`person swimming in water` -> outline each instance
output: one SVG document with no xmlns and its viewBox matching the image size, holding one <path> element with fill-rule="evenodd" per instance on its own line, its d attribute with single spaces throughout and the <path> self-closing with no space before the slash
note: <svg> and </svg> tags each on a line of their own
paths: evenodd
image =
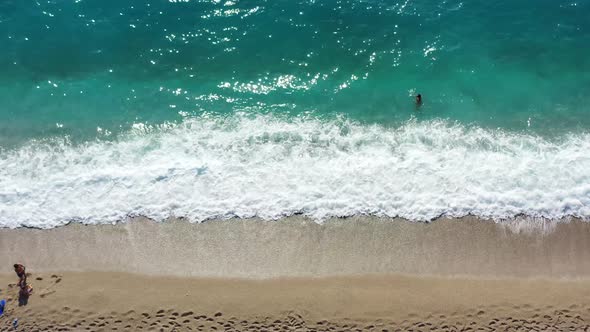
<svg viewBox="0 0 590 332">
<path fill-rule="evenodd" d="M 415 98 L 416 107 L 418 107 L 422 106 L 422 98 L 421 94 L 417 94 Z"/>
</svg>

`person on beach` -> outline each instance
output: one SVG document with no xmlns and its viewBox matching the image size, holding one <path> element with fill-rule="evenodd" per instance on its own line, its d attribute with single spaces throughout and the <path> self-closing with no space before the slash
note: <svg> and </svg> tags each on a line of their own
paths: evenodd
<svg viewBox="0 0 590 332">
<path fill-rule="evenodd" d="M 421 94 L 417 94 L 415 98 L 416 107 L 419 108 L 421 105 L 422 107 L 422 98 Z"/>
<path fill-rule="evenodd" d="M 25 266 L 21 264 L 14 264 L 14 268 L 15 272 L 19 278 L 18 286 L 22 289 L 25 289 L 27 285 L 27 281 L 26 270 Z"/>
<path fill-rule="evenodd" d="M 20 289 L 19 294 L 19 306 L 23 306 L 28 304 L 28 299 L 31 294 L 33 290 L 33 287 L 27 283 L 27 279 L 26 270 L 25 266 L 21 264 L 14 264 L 14 268 L 15 272 L 19 278 L 18 285 Z"/>
<path fill-rule="evenodd" d="M 21 295 L 29 296 L 31 294 L 32 290 L 32 286 L 27 283 L 27 279 L 26 270 L 25 266 L 21 264 L 14 264 L 14 269 L 19 279 L 18 285 L 21 291 Z"/>
</svg>

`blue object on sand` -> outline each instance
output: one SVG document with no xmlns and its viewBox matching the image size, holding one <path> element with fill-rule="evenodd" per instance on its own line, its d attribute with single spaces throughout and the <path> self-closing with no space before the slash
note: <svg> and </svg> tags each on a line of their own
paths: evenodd
<svg viewBox="0 0 590 332">
<path fill-rule="evenodd" d="M 0 300 L 0 317 L 3 314 L 6 303 L 7 302 L 3 299 L 4 300 Z"/>
</svg>

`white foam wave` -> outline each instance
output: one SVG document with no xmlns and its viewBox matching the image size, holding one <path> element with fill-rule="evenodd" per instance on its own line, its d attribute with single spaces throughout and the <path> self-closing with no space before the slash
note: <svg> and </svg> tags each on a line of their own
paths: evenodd
<svg viewBox="0 0 590 332">
<path fill-rule="evenodd" d="M 381 216 L 396 216 L 414 220 L 429 220 L 437 217 L 474 215 L 486 218 L 510 218 L 520 215 L 553 219 L 569 216 L 590 218 L 590 134 L 564 136 L 559 142 L 534 136 L 473 128 L 442 122 L 410 122 L 398 128 L 362 125 L 342 119 L 327 121 L 315 119 L 281 119 L 271 116 L 248 117 L 238 115 L 226 118 L 207 116 L 153 129 L 138 124 L 124 137 L 115 142 L 98 141 L 82 145 L 35 143 L 17 150 L 0 152 L 0 227 L 24 226 L 48 228 L 74 221 L 89 223 L 115 222 L 131 215 L 142 215 L 159 220 L 174 216 L 200 221 L 211 218 L 252 217 L 271 219 L 298 213 L 320 220 L 328 217 L 367 214 Z"/>
</svg>

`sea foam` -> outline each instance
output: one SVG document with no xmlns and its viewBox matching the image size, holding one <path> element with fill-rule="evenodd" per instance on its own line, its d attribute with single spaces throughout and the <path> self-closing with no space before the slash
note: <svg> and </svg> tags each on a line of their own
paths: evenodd
<svg viewBox="0 0 590 332">
<path fill-rule="evenodd" d="M 302 214 L 319 221 L 332 217 L 363 215 L 401 217 L 417 221 L 427 221 L 441 216 L 458 217 L 469 215 L 497 219 L 525 216 L 554 219 L 572 216 L 586 219 L 590 218 L 590 135 L 584 133 L 548 139 L 533 135 L 472 127 L 441 121 L 411 121 L 394 128 L 357 123 L 343 118 L 328 120 L 300 117 L 288 119 L 269 115 L 247 116 L 239 114 L 225 117 L 209 116 L 187 119 L 180 124 L 171 124 L 154 127 L 138 124 L 114 141 L 100 140 L 76 145 L 65 142 L 31 142 L 27 146 L 0 152 L 0 226 L 49 228 L 72 222 L 95 224 L 120 221 L 129 216 L 141 215 L 158 220 L 174 217 L 185 217 L 192 221 L 201 221 L 213 218 L 250 217 L 274 219 L 293 214 Z"/>
</svg>

